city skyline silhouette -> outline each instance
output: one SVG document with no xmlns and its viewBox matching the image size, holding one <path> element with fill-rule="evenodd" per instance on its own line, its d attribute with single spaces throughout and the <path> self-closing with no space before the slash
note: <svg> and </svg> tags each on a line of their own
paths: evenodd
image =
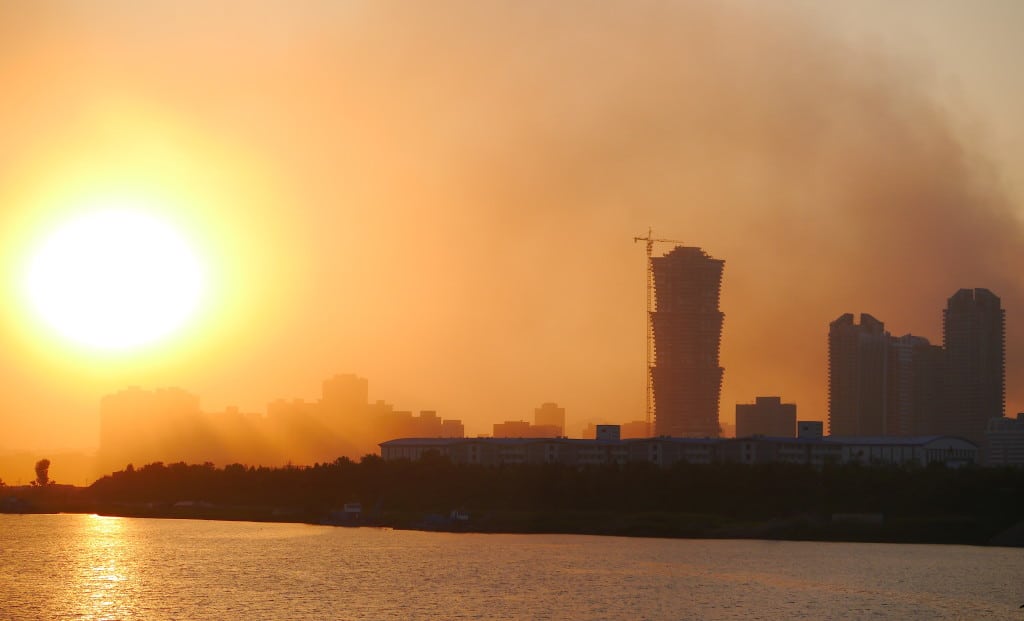
<svg viewBox="0 0 1024 621">
<path fill-rule="evenodd" d="M 0 619 L 439 619 L 914 618 L 967 619 L 1008 616 L 1019 610 L 1024 524 L 1024 176 L 1024 3 L 1019 0 L 783 0 L 570 0 L 513 3 L 506 0 L 146 1 L 3 0 L 0 7 L 0 510 Z"/>
<path fill-rule="evenodd" d="M 7 56 L 25 60 L 2 70 L 12 96 L 0 117 L 11 165 L 3 167 L 0 249 L 9 300 L 0 321 L 0 370 L 9 389 L 0 396 L 1 451 L 94 451 L 99 443 L 97 397 L 130 386 L 188 386 L 212 410 L 258 411 L 278 395 L 315 395 L 317 377 L 347 369 L 374 379 L 381 396 L 463 420 L 469 434 L 486 433 L 494 421 L 515 420 L 548 399 L 600 421 L 643 420 L 644 351 L 636 333 L 643 318 L 643 258 L 629 237 L 648 228 L 729 260 L 720 309 L 728 318 L 721 351 L 721 421 L 731 421 L 733 404 L 771 393 L 796 403 L 808 419 L 825 419 L 827 359 L 821 328 L 843 312 L 871 312 L 897 334 L 912 332 L 938 343 L 942 323 L 933 303 L 961 287 L 985 287 L 1000 294 L 1010 326 L 1020 324 L 1024 295 L 1012 268 L 1022 256 L 1017 210 L 1023 187 L 1013 149 L 1015 73 L 996 81 L 995 42 L 1013 20 L 994 6 L 967 17 L 955 6 L 911 15 L 901 8 L 833 9 L 694 5 L 665 7 L 663 18 L 649 19 L 648 9 L 618 5 L 592 14 L 580 7 L 378 8 L 344 17 L 313 8 L 256 7 L 233 18 L 231 47 L 213 34 L 226 23 L 200 7 L 174 9 L 159 3 L 116 11 L 102 8 L 70 18 L 30 11 L 4 13 Z M 65 220 L 113 197 L 150 207 L 173 225 L 207 264 L 207 296 L 191 324 L 150 347 L 120 353 L 83 351 L 40 326 L 15 285 L 26 258 Z M 1010 330 L 1006 349 L 1007 411 L 1024 410 L 1023 363 Z M 876 46 L 849 35 L 896 24 L 933 43 L 923 48 L 895 35 Z M 928 68 L 966 80 L 964 102 L 928 79 Z M 944 44 L 972 36 L 962 23 L 983 23 L 994 30 L 971 47 Z M 520 53 L 523 31 L 536 55 Z"/>
<path fill-rule="evenodd" d="M 712 259 L 697 248 L 679 246 L 666 253 L 670 264 L 655 264 L 655 292 L 661 291 L 661 313 L 681 313 L 679 317 L 655 318 L 654 342 L 661 356 L 662 381 L 675 381 L 676 391 L 663 398 L 652 428 L 634 414 L 622 413 L 615 420 L 599 420 L 579 412 L 567 418 L 565 408 L 548 401 L 534 409 L 534 417 L 494 418 L 489 433 L 467 433 L 463 421 L 432 410 L 401 410 L 384 400 L 370 401 L 368 379 L 352 374 L 337 374 L 323 380 L 319 398 L 276 397 L 262 411 L 244 412 L 234 405 L 217 412 L 200 407 L 200 397 L 180 388 L 127 388 L 101 398 L 100 441 L 95 456 L 78 455 L 69 460 L 78 464 L 70 480 L 85 482 L 133 464 L 181 462 L 273 466 L 327 462 L 339 457 L 354 459 L 378 452 L 382 443 L 408 438 L 593 438 L 594 425 L 611 423 L 625 431 L 621 438 L 714 438 L 721 436 L 721 409 L 707 407 L 706 397 L 718 389 L 704 379 L 711 349 L 701 352 L 701 342 L 718 343 L 723 318 L 716 308 L 723 261 Z M 985 289 L 961 289 L 949 298 L 945 318 L 949 351 L 910 334 L 894 338 L 879 320 L 864 312 L 858 325 L 850 312 L 831 322 L 828 339 L 830 407 L 822 431 L 842 442 L 845 437 L 908 439 L 937 435 L 971 440 L 979 451 L 978 463 L 985 463 L 986 430 L 991 419 L 1004 417 L 1003 315 L 998 296 Z M 727 404 L 729 409 L 748 409 L 746 429 L 772 429 L 771 437 L 796 438 L 796 404 L 781 405 L 779 397 L 756 396 L 757 405 Z M 677 412 L 671 398 L 691 398 L 685 388 L 703 384 L 707 391 Z M 787 423 L 768 423 L 775 410 L 757 411 L 774 404 L 792 409 Z M 698 325 L 708 312 L 713 320 L 694 336 L 674 329 L 680 323 Z M 965 387 L 985 386 L 986 393 L 964 393 L 955 381 L 969 371 L 977 375 L 962 382 Z M 8 477 L 33 456 L 29 452 L 3 467 Z M 763 433 L 730 426 L 742 437 Z M 721 378 L 723 370 L 713 365 L 714 377 Z M 991 361 L 990 368 L 974 361 Z M 800 421 L 819 420 L 801 415 Z"/>
</svg>

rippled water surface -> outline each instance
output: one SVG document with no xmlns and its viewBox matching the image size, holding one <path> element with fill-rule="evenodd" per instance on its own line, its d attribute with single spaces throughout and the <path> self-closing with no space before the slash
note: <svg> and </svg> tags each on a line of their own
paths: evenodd
<svg viewBox="0 0 1024 621">
<path fill-rule="evenodd" d="M 957 546 L 603 538 L 586 536 L 453 534 L 281 524 L 116 518 L 81 515 L 0 515 L 0 619 L 148 619 L 309 619 L 812 619 L 835 618 L 896 619 L 1024 619 L 1024 550 Z"/>
</svg>

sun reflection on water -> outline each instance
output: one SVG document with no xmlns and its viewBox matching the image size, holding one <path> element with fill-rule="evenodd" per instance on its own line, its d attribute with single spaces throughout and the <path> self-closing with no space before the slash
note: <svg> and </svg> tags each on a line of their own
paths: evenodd
<svg viewBox="0 0 1024 621">
<path fill-rule="evenodd" d="M 73 570 L 66 599 L 74 610 L 69 610 L 78 620 L 101 621 L 132 618 L 133 599 L 131 587 L 133 566 L 130 560 L 130 542 L 125 529 L 126 520 L 122 518 L 92 515 L 80 523 L 79 544 L 73 549 L 77 558 L 69 559 Z"/>
<path fill-rule="evenodd" d="M 309 525 L 90 517 L 82 515 L 0 515 L 0 621 L 143 621 L 279 619 L 310 621 L 325 619 L 627 619 L 795 619 L 854 618 L 943 619 L 1010 618 L 1020 604 L 1014 576 L 1024 574 L 1024 557 L 1012 549 L 955 546 L 701 540 L 630 539 L 550 535 L 480 535 L 318 527 Z"/>
</svg>

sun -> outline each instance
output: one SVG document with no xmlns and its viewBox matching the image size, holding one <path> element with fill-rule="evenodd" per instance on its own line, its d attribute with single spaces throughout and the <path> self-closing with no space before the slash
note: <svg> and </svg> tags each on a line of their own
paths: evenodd
<svg viewBox="0 0 1024 621">
<path fill-rule="evenodd" d="M 24 283 L 33 312 L 46 324 L 62 336 L 80 345 L 103 350 L 129 350 L 162 340 L 181 328 L 198 310 L 205 288 L 203 265 L 186 240 L 172 224 L 140 209 L 126 208 L 109 208 L 90 211 L 65 221 L 41 243 L 29 261 Z"/>
</svg>

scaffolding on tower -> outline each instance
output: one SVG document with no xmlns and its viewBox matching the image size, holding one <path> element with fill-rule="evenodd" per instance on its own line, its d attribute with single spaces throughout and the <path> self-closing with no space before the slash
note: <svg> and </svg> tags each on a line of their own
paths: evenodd
<svg viewBox="0 0 1024 621">
<path fill-rule="evenodd" d="M 675 240 L 654 238 L 650 227 L 645 237 L 637 236 L 633 238 L 634 243 L 644 241 L 646 248 L 646 357 L 645 367 L 646 383 L 646 408 L 645 419 L 648 437 L 653 437 L 656 414 L 656 407 L 653 380 L 653 368 L 656 363 L 656 348 L 654 336 L 653 314 L 656 309 L 656 299 L 653 264 L 653 251 L 655 243 L 666 243 L 681 245 L 685 242 Z"/>
</svg>

